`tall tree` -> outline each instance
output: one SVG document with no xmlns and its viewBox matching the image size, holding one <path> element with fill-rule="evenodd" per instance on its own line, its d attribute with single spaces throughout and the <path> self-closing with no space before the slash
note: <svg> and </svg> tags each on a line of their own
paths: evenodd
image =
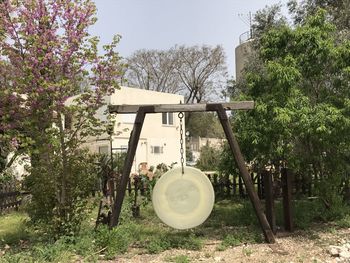
<svg viewBox="0 0 350 263">
<path fill-rule="evenodd" d="M 350 125 L 349 90 L 350 77 L 349 73 L 350 61 L 350 43 L 348 39 L 340 41 L 337 36 L 336 26 L 329 21 L 325 10 L 318 10 L 315 14 L 307 17 L 304 23 L 293 26 L 281 25 L 273 28 L 263 33 L 257 46 L 255 61 L 247 66 L 244 79 L 245 88 L 241 89 L 241 96 L 247 97 L 256 101 L 256 109 L 245 113 L 240 113 L 234 116 L 234 122 L 238 132 L 238 137 L 242 144 L 242 148 L 248 160 L 253 161 L 262 167 L 272 163 L 277 167 L 285 162 L 298 173 L 308 176 L 307 171 L 320 180 L 319 189 L 322 193 L 321 198 L 328 208 L 340 201 L 339 189 L 342 180 L 350 180 L 346 176 L 349 172 L 348 162 L 350 154 Z"/>
<path fill-rule="evenodd" d="M 257 11 L 255 15 L 254 14 L 254 19 L 252 25 L 252 36 L 254 39 L 258 39 L 265 32 L 277 26 L 280 26 L 286 24 L 286 19 L 281 12 L 281 9 L 282 5 L 280 4 L 276 4 L 274 5 L 268 6 L 263 9 Z M 257 42 L 259 41 L 254 41 Z"/>
<path fill-rule="evenodd" d="M 348 38 L 350 33 L 350 0 L 339 0 L 335 1 L 331 0 L 305 0 L 301 1 L 291 0 L 288 2 L 289 10 L 293 15 L 295 23 L 304 23 L 308 16 L 315 15 L 320 8 L 326 10 L 328 14 L 328 18 L 331 22 L 335 24 L 338 30 L 337 33 L 339 38 L 343 37 Z"/>
<path fill-rule="evenodd" d="M 136 85 L 144 89 L 169 92 L 172 93 L 183 93 L 186 97 L 186 103 L 192 103 L 199 102 L 203 100 L 208 100 L 213 97 L 221 95 L 221 91 L 226 83 L 226 74 L 225 55 L 221 46 L 212 47 L 206 46 L 196 46 L 190 47 L 180 46 L 176 46 L 166 51 L 149 50 L 141 50 L 136 52 L 128 58 L 128 67 L 126 71 L 126 77 L 131 84 Z"/>
<path fill-rule="evenodd" d="M 138 50 L 127 59 L 128 67 L 126 71 L 126 78 L 131 86 L 141 87 L 147 90 L 152 90 L 162 92 L 177 93 L 183 89 L 179 84 L 179 77 L 174 73 L 177 63 L 175 49 L 171 49 L 166 51 L 148 50 Z"/>
<path fill-rule="evenodd" d="M 90 0 L 36 0 L 3 0 L 0 4 L 0 25 L 5 35 L 0 41 L 0 72 L 11 72 L 2 75 L 1 97 L 10 103 L 2 103 L 0 107 L 1 112 L 2 140 L 20 138 L 22 146 L 31 145 L 27 149 L 31 156 L 32 168 L 28 180 L 33 196 L 31 215 L 40 217 L 45 220 L 60 219 L 55 221 L 59 231 L 66 232 L 66 223 L 74 217 L 74 209 L 81 198 L 83 181 L 75 167 L 82 167 L 77 156 L 81 156 L 79 148 L 85 137 L 97 131 L 98 121 L 93 114 L 103 103 L 103 96 L 112 92 L 117 87 L 120 76 L 119 56 L 114 50 L 119 38 L 115 37 L 111 44 L 104 46 L 105 54 L 100 56 L 97 49 L 98 38 L 89 36 L 88 28 L 95 23 L 95 4 Z M 74 114 L 75 120 L 72 129 L 64 129 L 64 117 Z M 71 107 L 66 105 L 67 98 L 79 94 Z M 88 81 L 88 86 L 82 85 Z"/>
<path fill-rule="evenodd" d="M 199 47 L 197 46 L 190 47 L 180 46 L 177 50 L 179 64 L 177 68 L 177 72 L 180 77 L 182 85 L 187 89 L 186 98 L 186 103 L 199 103 L 204 99 L 208 100 L 212 96 L 219 96 L 225 84 L 226 86 L 226 74 L 225 55 L 221 46 L 217 46 L 213 48 L 206 46 Z"/>
</svg>

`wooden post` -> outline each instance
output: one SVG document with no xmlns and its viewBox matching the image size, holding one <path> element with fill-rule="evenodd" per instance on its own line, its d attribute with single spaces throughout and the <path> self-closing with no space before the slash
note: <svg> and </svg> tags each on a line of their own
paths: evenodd
<svg viewBox="0 0 350 263">
<path fill-rule="evenodd" d="M 292 176 L 290 172 L 289 172 L 287 168 L 282 168 L 281 171 L 282 190 L 283 200 L 283 206 L 284 222 L 285 230 L 291 232 L 293 232 L 294 228 L 292 214 Z"/>
<path fill-rule="evenodd" d="M 252 203 L 259 222 L 264 234 L 266 242 L 271 243 L 275 243 L 275 238 L 270 226 L 264 213 L 262 206 L 258 197 L 254 189 L 252 181 L 248 171 L 237 141 L 230 126 L 229 120 L 225 111 L 221 104 L 217 104 L 216 106 L 213 106 L 216 110 L 225 133 L 232 152 L 234 156 L 239 169 L 246 187 L 246 190 L 250 199 Z"/>
<path fill-rule="evenodd" d="M 140 107 L 138 112 L 136 116 L 134 125 L 129 142 L 127 153 L 124 163 L 124 167 L 122 175 L 120 182 L 118 186 L 115 202 L 112 208 L 112 214 L 109 226 L 111 228 L 118 225 L 119 218 L 123 202 L 125 195 L 126 189 L 130 174 L 134 157 L 136 152 L 137 147 L 145 116 L 145 112 L 149 109 L 154 107 L 152 106 L 143 106 L 145 107 Z"/>
<path fill-rule="evenodd" d="M 265 204 L 266 214 L 267 219 L 274 234 L 276 233 L 276 218 L 275 214 L 274 197 L 273 188 L 272 173 L 265 170 L 261 173 L 261 175 L 263 180 L 264 188 Z"/>
</svg>

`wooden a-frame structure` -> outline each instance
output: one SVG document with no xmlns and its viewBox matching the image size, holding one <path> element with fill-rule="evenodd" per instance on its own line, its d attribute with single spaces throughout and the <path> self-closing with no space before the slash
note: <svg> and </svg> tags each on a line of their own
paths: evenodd
<svg viewBox="0 0 350 263">
<path fill-rule="evenodd" d="M 242 102 L 222 103 L 196 104 L 172 104 L 150 105 L 109 105 L 109 113 L 137 113 L 136 116 L 133 129 L 129 141 L 129 145 L 125 159 L 123 172 L 118 187 L 115 202 L 112 207 L 112 213 L 109 224 L 110 228 L 117 226 L 118 224 L 122 206 L 133 161 L 136 151 L 142 128 L 146 114 L 156 113 L 173 112 L 217 112 L 219 118 L 231 150 L 243 179 L 248 195 L 251 201 L 261 227 L 265 238 L 266 242 L 271 243 L 275 243 L 275 238 L 272 230 L 264 212 L 260 201 L 257 194 L 254 189 L 253 184 L 237 141 L 230 125 L 226 110 L 246 110 L 254 108 L 254 101 L 240 101 Z"/>
</svg>

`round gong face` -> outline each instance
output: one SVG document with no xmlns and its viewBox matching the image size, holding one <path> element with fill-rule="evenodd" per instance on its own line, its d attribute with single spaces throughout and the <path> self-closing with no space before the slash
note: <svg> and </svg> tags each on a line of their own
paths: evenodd
<svg viewBox="0 0 350 263">
<path fill-rule="evenodd" d="M 190 167 L 184 167 L 184 175 L 182 175 L 181 167 L 170 170 L 165 173 L 157 182 L 153 190 L 152 200 L 154 209 L 158 217 L 166 224 L 177 229 L 188 229 L 199 225 L 205 221 L 211 213 L 214 203 L 215 196 L 211 182 L 204 173 L 197 169 Z"/>
</svg>

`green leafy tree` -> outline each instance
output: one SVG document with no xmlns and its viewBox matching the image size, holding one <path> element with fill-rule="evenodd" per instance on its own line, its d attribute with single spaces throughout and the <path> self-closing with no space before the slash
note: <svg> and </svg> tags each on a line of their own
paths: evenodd
<svg viewBox="0 0 350 263">
<path fill-rule="evenodd" d="M 316 14 L 320 8 L 326 10 L 328 14 L 328 18 L 338 29 L 337 33 L 338 37 L 343 38 L 348 38 L 350 31 L 349 32 L 350 24 L 350 0 L 339 0 L 335 1 L 331 0 L 306 0 L 300 1 L 292 0 L 288 2 L 290 12 L 294 15 L 293 16 L 295 24 L 304 23 L 308 16 Z"/>
<path fill-rule="evenodd" d="M 349 95 L 350 41 L 346 40 L 339 41 L 336 26 L 329 21 L 325 10 L 318 10 L 314 15 L 309 15 L 303 23 L 292 26 L 284 24 L 273 27 L 262 34 L 256 47 L 255 62 L 247 65 L 244 77 L 241 84 L 240 96 L 255 100 L 256 108 L 251 111 L 235 114 L 233 118 L 242 149 L 248 161 L 254 162 L 258 170 L 268 164 L 272 164 L 278 167 L 286 164 L 295 171 L 305 175 L 308 171 L 320 181 L 319 190 L 326 207 L 331 208 L 340 202 L 340 193 L 342 182 L 348 176 L 349 170 L 348 164 L 350 152 L 349 138 L 350 134 Z"/>
<path fill-rule="evenodd" d="M 195 137 L 200 136 L 200 137 L 219 138 L 223 138 L 224 136 L 223 130 L 219 121 L 218 117 L 213 113 L 204 112 L 204 113 L 201 112 L 191 113 L 191 117 L 186 125 L 186 130 L 188 130 L 191 137 Z"/>
<path fill-rule="evenodd" d="M 200 157 L 197 162 L 196 165 L 196 167 L 204 171 L 216 171 L 218 168 L 220 157 L 220 151 L 214 148 L 209 146 L 210 145 L 206 145 L 202 147 L 200 151 Z"/>
</svg>

